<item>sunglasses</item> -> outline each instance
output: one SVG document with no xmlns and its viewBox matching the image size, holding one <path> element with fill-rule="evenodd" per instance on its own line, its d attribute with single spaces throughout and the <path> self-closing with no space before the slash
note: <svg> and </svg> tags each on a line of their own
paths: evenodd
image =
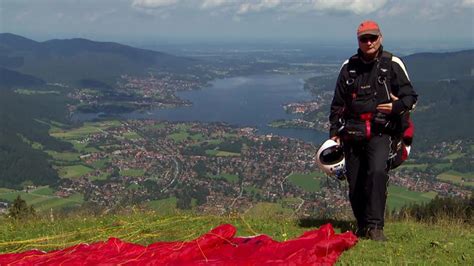
<svg viewBox="0 0 474 266">
<path fill-rule="evenodd" d="M 366 36 L 361 36 L 359 39 L 360 42 L 363 43 L 368 43 L 370 41 L 372 43 L 378 40 L 379 36 L 377 35 L 364 35 Z"/>
</svg>

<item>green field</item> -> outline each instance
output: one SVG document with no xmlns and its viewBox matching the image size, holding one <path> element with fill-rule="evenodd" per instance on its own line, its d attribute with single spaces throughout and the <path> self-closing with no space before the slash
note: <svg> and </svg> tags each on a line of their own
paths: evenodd
<svg viewBox="0 0 474 266">
<path fill-rule="evenodd" d="M 79 161 L 80 158 L 78 157 L 82 154 L 71 152 L 60 152 L 49 150 L 47 150 L 46 153 L 48 153 L 53 159 L 61 161 L 65 161 L 70 162 Z"/>
<path fill-rule="evenodd" d="M 16 199 L 18 195 L 24 200 L 25 200 L 28 205 L 32 205 L 38 212 L 47 211 L 51 209 L 57 209 L 74 206 L 79 206 L 83 201 L 83 196 L 80 194 L 74 194 L 67 198 L 63 198 L 57 197 L 53 195 L 53 190 L 46 186 L 44 187 L 40 187 L 28 193 L 23 191 L 18 191 L 0 192 L 0 200 L 6 200 L 12 202 Z"/>
<path fill-rule="evenodd" d="M 109 178 L 110 174 L 106 172 L 101 172 L 100 175 L 96 176 L 91 176 L 87 178 L 92 181 L 97 180 L 105 180 Z"/>
<path fill-rule="evenodd" d="M 178 143 L 183 141 L 187 139 L 190 135 L 190 134 L 184 131 L 180 131 L 180 132 L 173 133 L 167 136 L 171 139 L 175 142 L 179 142 Z"/>
<path fill-rule="evenodd" d="M 76 140 L 73 140 L 69 142 L 74 146 L 74 148 L 75 150 L 82 154 L 93 153 L 98 152 L 100 151 L 96 148 L 94 147 L 90 147 L 89 148 L 88 143 L 83 143 Z"/>
<path fill-rule="evenodd" d="M 50 129 L 50 135 L 54 137 L 63 139 L 68 140 L 76 140 L 85 138 L 92 134 L 99 133 L 108 128 L 120 125 L 120 121 L 114 120 L 109 121 L 93 122 L 85 122 L 82 127 L 72 129 L 64 130 L 56 127 Z"/>
<path fill-rule="evenodd" d="M 58 91 L 52 91 L 36 90 L 20 89 L 16 89 L 15 92 L 19 94 L 29 95 L 44 94 L 60 94 L 60 92 Z"/>
<path fill-rule="evenodd" d="M 223 173 L 225 174 L 213 175 L 209 175 L 209 177 L 214 178 L 223 178 L 227 180 L 229 182 L 233 183 L 237 183 L 238 181 L 238 176 L 234 174 L 229 174 Z"/>
<path fill-rule="evenodd" d="M 121 176 L 129 176 L 133 177 L 144 176 L 145 172 L 145 170 L 143 169 L 123 169 L 125 170 L 121 170 L 120 173 Z"/>
<path fill-rule="evenodd" d="M 465 154 L 460 152 L 455 152 L 457 153 L 453 153 L 448 155 L 443 158 L 446 159 L 452 160 L 464 157 Z"/>
<path fill-rule="evenodd" d="M 291 174 L 288 178 L 289 181 L 293 184 L 300 187 L 306 191 L 311 192 L 319 191 L 320 189 L 320 184 L 321 180 L 320 178 L 322 174 L 319 172 L 308 173 L 310 174 L 295 173 Z"/>
<path fill-rule="evenodd" d="M 106 167 L 110 161 L 110 159 L 104 158 L 106 159 L 101 159 L 93 162 L 92 164 L 91 162 L 91 166 L 95 168 L 93 169 L 102 169 Z"/>
<path fill-rule="evenodd" d="M 446 163 L 438 163 L 433 165 L 433 168 L 437 170 L 446 170 L 451 168 L 452 164 L 453 163 L 448 162 Z"/>
<path fill-rule="evenodd" d="M 402 164 L 398 169 L 418 169 L 422 171 L 425 171 L 427 169 L 428 165 L 427 163 L 425 164 L 420 164 L 408 163 L 404 163 L 406 164 Z"/>
<path fill-rule="evenodd" d="M 71 166 L 66 166 L 60 167 L 58 173 L 61 178 L 77 178 L 93 171 L 95 170 L 93 168 L 87 167 L 83 165 L 73 165 Z"/>
<path fill-rule="evenodd" d="M 177 199 L 176 197 L 170 197 L 170 198 L 159 200 L 154 200 L 147 203 L 147 204 L 150 208 L 158 213 L 163 214 L 171 214 L 176 213 L 179 211 L 176 207 Z"/>
<path fill-rule="evenodd" d="M 137 133 L 135 132 L 127 132 L 123 134 L 122 137 L 128 140 L 139 139 L 143 138 Z"/>
<path fill-rule="evenodd" d="M 42 186 L 30 191 L 30 193 L 31 193 L 39 195 L 52 196 L 54 192 L 53 189 L 48 186 Z"/>
<path fill-rule="evenodd" d="M 412 203 L 428 202 L 436 196 L 437 192 L 421 192 L 411 191 L 405 188 L 397 186 L 390 185 L 388 189 L 388 193 L 387 204 L 389 210 L 398 209 L 405 205 Z"/>
<path fill-rule="evenodd" d="M 14 191 L 13 189 L 4 188 L 0 188 L 0 194 L 7 193 Z"/>
<path fill-rule="evenodd" d="M 287 217 L 293 215 L 294 211 L 292 209 L 283 207 L 283 205 L 284 204 L 280 203 L 259 202 L 254 205 L 248 210 L 247 211 L 244 216 L 249 217 L 271 218 L 282 217 Z"/>
<path fill-rule="evenodd" d="M 463 173 L 451 170 L 445 172 L 438 175 L 437 178 L 439 180 L 452 183 L 457 185 L 461 185 L 470 187 L 474 187 L 474 173 Z"/>
<path fill-rule="evenodd" d="M 216 150 L 207 150 L 205 151 L 206 155 L 212 156 L 223 157 L 236 157 L 240 156 L 240 153 L 231 152 Z"/>
<path fill-rule="evenodd" d="M 244 191 L 247 191 L 248 193 L 261 194 L 262 192 L 263 191 L 259 188 L 257 188 L 253 186 L 246 186 L 245 188 L 244 186 Z"/>
<path fill-rule="evenodd" d="M 168 135 L 168 139 L 169 138 L 176 142 L 181 142 L 189 138 L 190 139 L 196 141 L 202 141 L 204 138 L 202 134 L 201 133 L 193 134 L 188 133 L 190 132 L 184 131 L 179 131 Z"/>
</svg>

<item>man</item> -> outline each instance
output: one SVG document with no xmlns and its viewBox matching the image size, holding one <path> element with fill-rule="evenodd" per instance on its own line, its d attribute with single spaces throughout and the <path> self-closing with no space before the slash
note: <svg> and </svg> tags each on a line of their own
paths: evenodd
<svg viewBox="0 0 474 266">
<path fill-rule="evenodd" d="M 391 147 L 391 138 L 403 130 L 400 123 L 402 115 L 410 111 L 416 102 L 417 96 L 413 89 L 404 65 L 400 59 L 383 50 L 382 44 L 383 36 L 377 23 L 373 21 L 364 21 L 358 26 L 357 35 L 359 48 L 357 54 L 353 56 L 343 64 L 337 82 L 330 112 L 330 138 L 344 146 L 347 179 L 349 183 L 349 198 L 358 226 L 356 233 L 359 237 L 365 237 L 378 241 L 387 241 L 383 231 L 388 179 L 388 159 Z"/>
</svg>

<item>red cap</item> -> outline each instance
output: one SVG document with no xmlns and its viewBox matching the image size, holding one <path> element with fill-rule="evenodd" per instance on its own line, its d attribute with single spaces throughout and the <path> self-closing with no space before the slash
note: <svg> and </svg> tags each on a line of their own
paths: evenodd
<svg viewBox="0 0 474 266">
<path fill-rule="evenodd" d="M 377 23 L 371 20 L 365 20 L 367 21 L 363 21 L 359 26 L 357 30 L 357 37 L 359 37 L 366 34 L 376 35 L 380 35 L 381 34 L 380 29 Z"/>
</svg>

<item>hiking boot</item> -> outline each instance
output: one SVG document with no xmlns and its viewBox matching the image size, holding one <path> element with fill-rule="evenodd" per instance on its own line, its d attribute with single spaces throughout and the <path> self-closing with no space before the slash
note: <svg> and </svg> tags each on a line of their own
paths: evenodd
<svg viewBox="0 0 474 266">
<path fill-rule="evenodd" d="M 359 238 L 366 238 L 367 236 L 367 229 L 364 227 L 358 227 L 355 232 L 355 235 Z"/>
<path fill-rule="evenodd" d="M 367 232 L 366 237 L 372 240 L 377 241 L 384 242 L 388 240 L 384 234 L 383 231 L 383 229 L 373 228 L 369 228 Z"/>
</svg>

